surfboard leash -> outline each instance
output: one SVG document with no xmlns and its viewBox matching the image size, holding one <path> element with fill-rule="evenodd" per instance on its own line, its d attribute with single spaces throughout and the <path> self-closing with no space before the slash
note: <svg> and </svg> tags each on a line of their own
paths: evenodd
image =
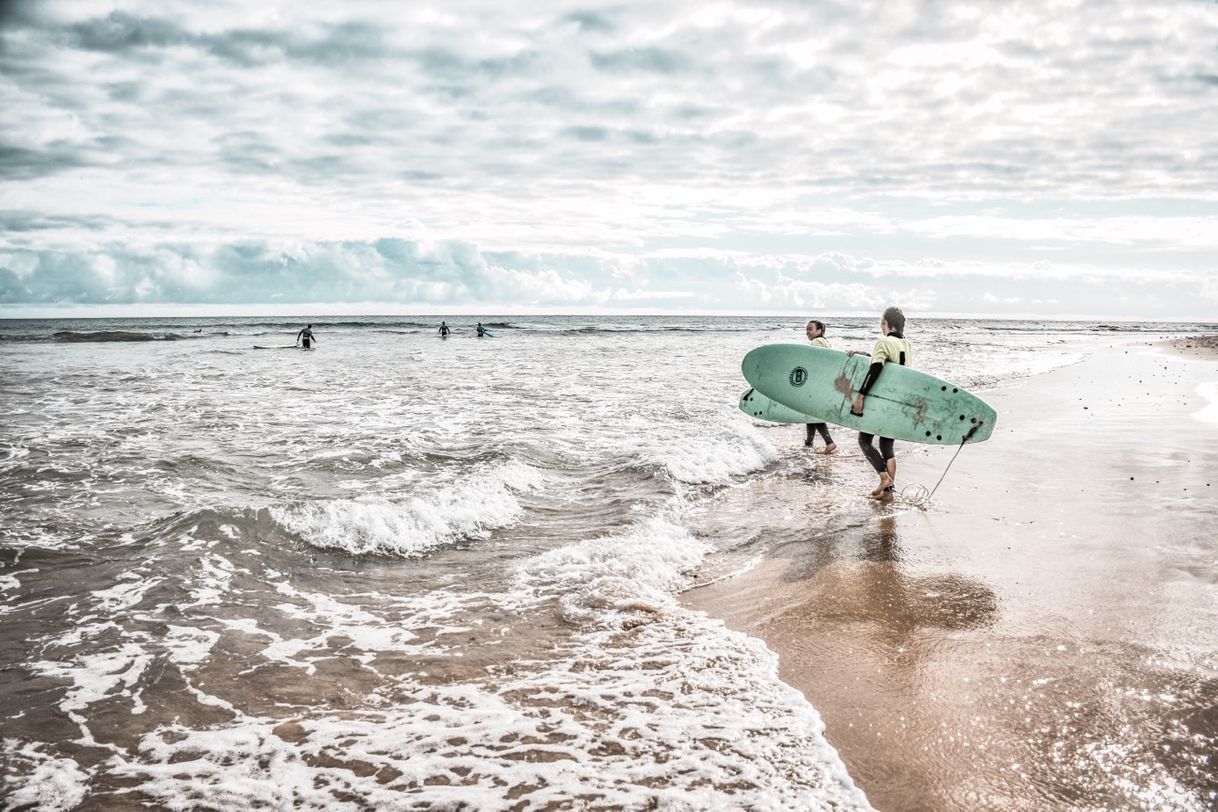
<svg viewBox="0 0 1218 812">
<path fill-rule="evenodd" d="M 978 422 L 972 426 L 968 432 L 964 435 L 955 453 L 934 487 L 925 496 L 921 495 L 906 497 L 905 491 L 916 488 L 921 488 L 924 492 L 926 487 L 919 484 L 909 485 L 901 491 L 901 497 L 921 506 L 931 499 L 945 478 L 948 472 L 965 445 L 981 427 L 982 423 Z"/>
</svg>

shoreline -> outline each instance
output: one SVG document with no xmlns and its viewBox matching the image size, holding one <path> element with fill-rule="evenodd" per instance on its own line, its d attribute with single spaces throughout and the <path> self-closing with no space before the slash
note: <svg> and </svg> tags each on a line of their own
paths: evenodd
<svg viewBox="0 0 1218 812">
<path fill-rule="evenodd" d="M 1213 360 L 1218 360 L 1218 335 L 1202 335 L 1168 339 L 1162 343 L 1178 353 L 1189 357 Z"/>
<path fill-rule="evenodd" d="M 1100 349 L 1083 361 L 986 394 L 1001 415 L 994 437 L 961 453 L 928 512 L 904 505 L 848 504 L 862 521 L 810 529 L 805 541 L 776 549 L 748 573 L 686 591 L 682 601 L 764 641 L 778 655 L 780 678 L 801 691 L 825 721 L 827 737 L 873 805 L 881 809 L 964 809 L 980 807 L 1115 806 L 1205 808 L 1218 800 L 1218 779 L 1207 755 L 1218 743 L 1218 576 L 1213 567 L 1218 548 L 1218 425 L 1200 419 L 1204 387 L 1218 380 L 1218 368 L 1134 340 Z M 906 445 L 897 483 L 935 482 L 949 456 L 909 453 Z M 845 456 L 812 462 L 816 467 L 863 466 L 860 457 Z"/>
</svg>

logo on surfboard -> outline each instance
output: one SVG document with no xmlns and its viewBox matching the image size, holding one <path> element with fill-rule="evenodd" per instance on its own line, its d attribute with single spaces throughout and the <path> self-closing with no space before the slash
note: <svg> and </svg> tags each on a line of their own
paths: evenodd
<svg viewBox="0 0 1218 812">
<path fill-rule="evenodd" d="M 796 367 L 791 372 L 789 376 L 789 382 L 794 387 L 800 387 L 806 382 L 808 375 L 805 369 L 801 367 Z"/>
</svg>

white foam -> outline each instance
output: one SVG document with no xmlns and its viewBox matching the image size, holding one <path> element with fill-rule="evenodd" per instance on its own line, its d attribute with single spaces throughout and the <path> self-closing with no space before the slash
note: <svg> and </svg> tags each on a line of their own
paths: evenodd
<svg viewBox="0 0 1218 812">
<path fill-rule="evenodd" d="M 476 537 L 512 523 L 522 512 L 516 493 L 539 487 L 542 481 L 540 473 L 531 467 L 520 463 L 509 463 L 445 486 L 428 486 L 418 495 L 403 501 L 372 497 L 309 503 L 271 511 L 276 520 L 314 546 L 342 550 L 355 554 L 379 553 L 410 556 L 422 554 L 440 545 L 462 537 Z"/>
<path fill-rule="evenodd" d="M 4 757 L 12 772 L 12 785 L 4 799 L 4 809 L 29 808 L 48 811 L 73 809 L 83 801 L 89 786 L 90 776 L 71 759 L 59 758 L 43 752 L 39 744 L 28 742 L 23 744 L 17 739 L 5 738 L 3 742 Z"/>
<path fill-rule="evenodd" d="M 217 632 L 201 628 L 169 625 L 167 634 L 160 641 L 169 654 L 171 660 L 185 671 L 193 670 L 206 661 L 220 636 Z"/>
<path fill-rule="evenodd" d="M 315 809 L 336 808 L 335 793 L 349 794 L 376 808 L 433 807 L 462 804 L 479 809 L 506 809 L 520 801 L 533 808 L 584 798 L 597 806 L 636 808 L 868 808 L 824 738 L 821 722 L 799 694 L 775 679 L 775 658 L 756 642 L 689 613 L 675 623 L 645 629 L 625 644 L 608 632 L 582 639 L 558 662 L 520 663 L 514 673 L 487 685 L 459 683 L 422 687 L 404 678 L 361 707 L 276 720 L 241 716 L 225 728 L 196 730 L 170 724 L 141 739 L 139 758 L 117 766 L 116 773 L 141 780 L 138 788 L 171 809 L 191 808 L 203 799 L 214 806 L 261 805 Z"/>
<path fill-rule="evenodd" d="M 417 637 L 408 629 L 396 624 L 386 624 L 381 616 L 365 610 L 359 605 L 339 601 L 328 595 L 298 590 L 285 583 L 280 583 L 277 587 L 280 593 L 307 602 L 307 608 L 291 604 L 278 604 L 275 608 L 284 615 L 301 620 L 324 620 L 324 634 L 303 643 L 308 647 L 319 648 L 332 637 L 344 637 L 350 639 L 352 647 L 366 651 L 405 651 L 410 649 L 409 642 Z"/>
<path fill-rule="evenodd" d="M 1197 386 L 1197 392 L 1206 402 L 1206 406 L 1193 414 L 1195 418 L 1203 422 L 1214 424 L 1218 424 L 1218 382 L 1207 382 Z"/>
<path fill-rule="evenodd" d="M 91 704 L 111 696 L 127 695 L 153 658 L 140 644 L 129 642 L 114 650 L 78 656 L 69 662 L 35 661 L 29 666 L 35 673 L 68 681 L 70 685 L 63 699 L 58 703 L 61 710 L 68 712 L 85 709 Z"/>
<path fill-rule="evenodd" d="M 97 601 L 97 609 L 108 615 L 133 607 L 142 601 L 146 593 L 155 586 L 163 581 L 163 578 L 149 578 L 138 574 L 132 573 L 124 576 L 127 580 L 105 590 L 96 590 L 91 593 Z"/>
<path fill-rule="evenodd" d="M 36 573 L 40 570 L 36 568 L 29 568 L 31 569 L 20 570 L 12 573 L 0 575 L 0 592 L 19 589 L 21 584 L 17 576 L 28 573 Z"/>
<path fill-rule="evenodd" d="M 201 558 L 194 570 L 189 589 L 189 594 L 192 600 L 179 605 L 183 609 L 192 607 L 221 604 L 232 587 L 232 581 L 235 567 L 227 558 L 218 554 L 210 553 Z M 182 549 L 193 549 L 196 545 L 184 544 Z M 184 537 L 184 541 L 191 538 Z"/>
<path fill-rule="evenodd" d="M 381 652 L 399 661 L 404 653 L 442 656 L 446 650 L 409 629 L 479 612 L 478 601 L 515 602 L 522 616 L 558 603 L 577 628 L 559 650 L 538 660 L 502 662 L 488 676 L 433 684 L 409 673 L 381 673 L 371 694 L 337 708 L 323 703 L 300 715 L 276 718 L 251 717 L 224 700 L 187 687 L 199 702 L 227 707 L 235 717 L 223 726 L 195 730 L 173 722 L 144 735 L 137 753 L 111 759 L 113 773 L 138 781 L 137 790 L 170 809 L 264 805 L 279 808 L 330 809 L 342 806 L 335 795 L 359 797 L 361 804 L 382 808 L 468 806 L 487 810 L 567 804 L 577 797 L 599 806 L 637 808 L 866 808 L 866 802 L 825 740 L 821 720 L 801 695 L 778 680 L 776 658 L 764 645 L 680 604 L 675 595 L 711 547 L 693 536 L 672 517 L 656 516 L 614 535 L 579 541 L 527 559 L 518 566 L 511 596 L 438 592 L 397 598 L 376 593 L 338 597 L 280 582 L 276 590 L 289 601 L 269 608 L 319 633 L 311 639 L 287 639 L 247 618 L 216 621 L 268 639 L 263 660 L 310 669 L 312 656 L 332 658 L 331 638 L 345 637 L 344 654 L 366 666 Z M 213 638 L 194 629 L 171 627 L 170 636 L 197 662 Z"/>
<path fill-rule="evenodd" d="M 674 605 L 676 592 L 685 582 L 685 573 L 697 565 L 711 548 L 708 544 L 694 539 L 684 527 L 662 518 L 652 518 L 622 534 L 566 545 L 527 560 L 519 569 L 519 588 L 531 597 L 558 596 L 569 616 L 588 619 L 605 609 L 615 609 L 638 602 L 657 607 Z"/>
<path fill-rule="evenodd" d="M 737 419 L 733 417 L 716 426 L 711 436 L 693 434 L 669 441 L 650 452 L 654 460 L 663 466 L 678 481 L 689 484 L 727 484 L 733 477 L 759 470 L 778 458 L 778 451 L 744 418 Z"/>
</svg>

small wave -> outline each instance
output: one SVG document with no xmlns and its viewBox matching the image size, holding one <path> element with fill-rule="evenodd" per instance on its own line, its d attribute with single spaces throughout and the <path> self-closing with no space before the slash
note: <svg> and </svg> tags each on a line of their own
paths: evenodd
<svg viewBox="0 0 1218 812">
<path fill-rule="evenodd" d="M 124 342 L 169 341 L 182 340 L 192 337 L 173 333 L 160 333 L 162 334 L 122 331 L 103 331 L 91 332 L 59 331 L 52 334 L 51 339 L 60 342 Z"/>
<path fill-rule="evenodd" d="M 623 534 L 584 541 L 549 551 L 526 561 L 519 571 L 521 587 L 536 596 L 554 595 L 560 597 L 567 617 L 588 619 L 600 616 L 605 609 L 629 609 L 645 606 L 653 608 L 674 604 L 674 596 L 685 581 L 685 573 L 697 565 L 711 549 L 709 545 L 694 538 L 684 527 L 656 516 L 632 528 Z"/>
<path fill-rule="evenodd" d="M 665 446 L 653 450 L 647 454 L 655 462 L 661 465 L 675 479 L 683 483 L 697 485 L 710 484 L 721 485 L 730 482 L 731 478 L 761 469 L 779 457 L 776 448 L 752 427 L 742 422 L 733 421 L 725 424 L 720 434 L 711 438 L 695 437 L 674 441 Z"/>
<path fill-rule="evenodd" d="M 273 509 L 272 514 L 279 523 L 317 548 L 341 550 L 355 555 L 381 554 L 411 557 L 422 555 L 441 545 L 462 538 L 477 537 L 510 524 L 521 514 L 522 508 L 515 494 L 540 487 L 542 477 L 536 469 L 520 463 L 510 463 L 446 488 L 432 491 L 404 501 L 369 496 Z"/>
</svg>

